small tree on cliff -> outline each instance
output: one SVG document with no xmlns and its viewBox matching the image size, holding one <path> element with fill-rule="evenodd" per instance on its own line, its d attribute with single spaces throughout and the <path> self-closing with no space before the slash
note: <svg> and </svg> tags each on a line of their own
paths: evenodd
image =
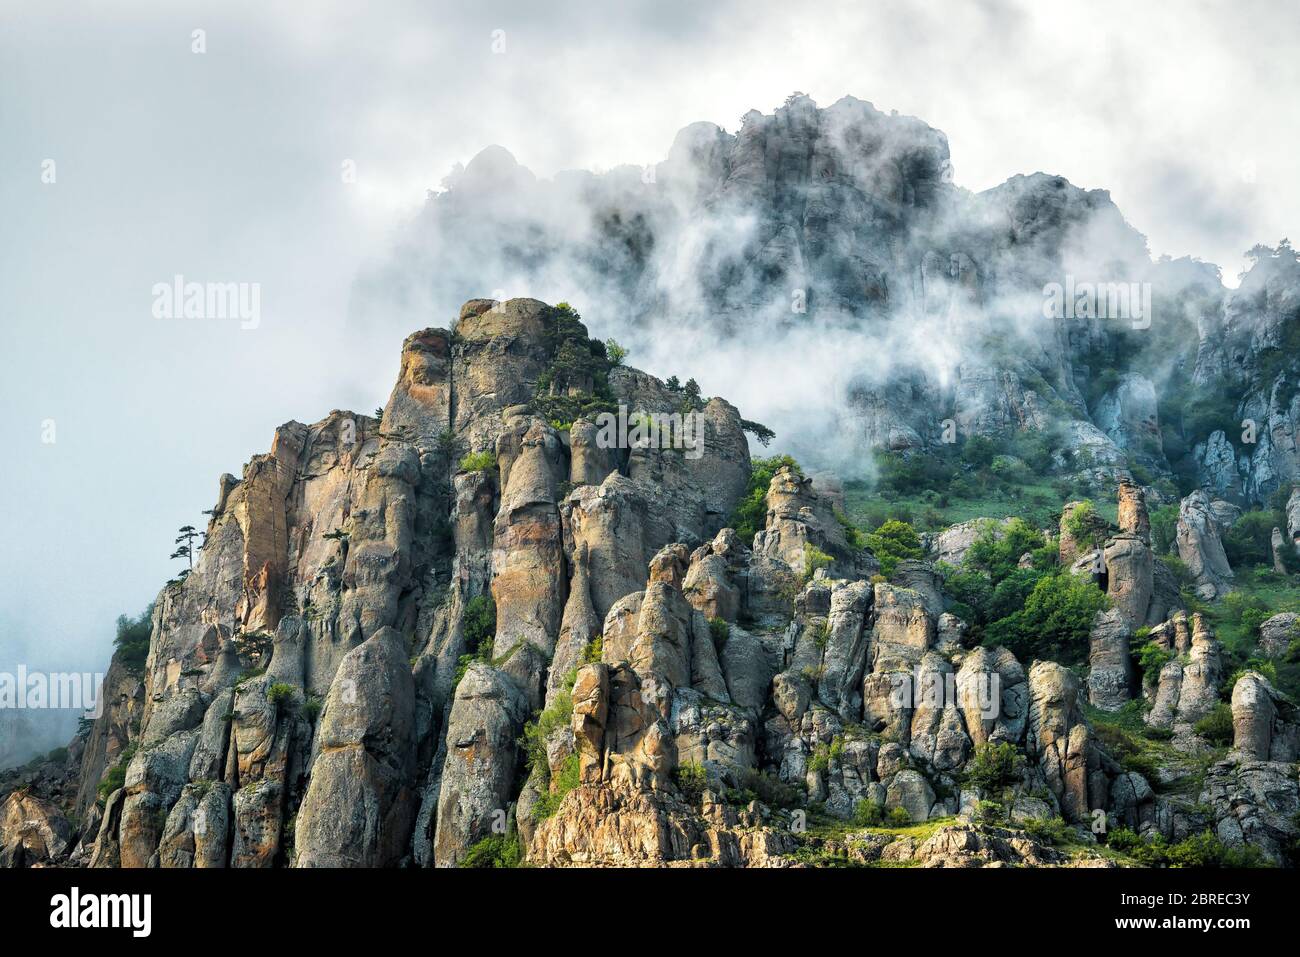
<svg viewBox="0 0 1300 957">
<path fill-rule="evenodd" d="M 171 555 L 171 559 L 183 558 L 187 560 L 188 566 L 188 571 L 192 571 L 194 552 L 203 548 L 206 534 L 198 532 L 191 524 L 180 527 L 175 543 L 179 546 Z M 193 541 L 200 537 L 200 543 L 196 546 Z"/>
</svg>

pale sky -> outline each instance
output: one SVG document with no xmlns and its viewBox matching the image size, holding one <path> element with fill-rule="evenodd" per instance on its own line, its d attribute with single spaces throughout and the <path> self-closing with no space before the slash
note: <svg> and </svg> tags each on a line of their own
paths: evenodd
<svg viewBox="0 0 1300 957">
<path fill-rule="evenodd" d="M 734 131 L 747 109 L 769 112 L 797 89 L 827 106 L 846 93 L 922 119 L 948 134 L 957 184 L 979 191 L 1020 172 L 1055 172 L 1086 188 L 1106 188 L 1155 253 L 1215 260 L 1233 282 L 1247 247 L 1300 234 L 1300 183 L 1294 159 L 1300 146 L 1300 3 L 1284 2 L 865 2 L 425 3 L 118 2 L 111 5 L 3 0 L 0 4 L 0 330 L 4 347 L 1 489 L 6 547 L 0 553 L 0 668 L 104 668 L 116 615 L 142 609 L 179 565 L 167 560 L 177 526 L 198 523 L 215 498 L 218 476 L 268 448 L 275 425 L 292 418 L 311 423 L 337 407 L 368 411 L 385 402 L 396 371 L 400 341 L 343 341 L 352 280 L 452 166 L 497 143 L 538 174 L 663 160 L 678 128 L 705 119 Z M 154 319 L 151 288 L 174 277 L 261 284 L 261 325 Z M 202 29 L 207 52 L 192 53 L 193 31 Z M 344 184 L 339 171 L 351 159 L 358 181 Z M 54 160 L 55 182 L 41 181 L 44 161 Z M 41 442 L 46 421 L 53 420 L 56 442 Z"/>
</svg>

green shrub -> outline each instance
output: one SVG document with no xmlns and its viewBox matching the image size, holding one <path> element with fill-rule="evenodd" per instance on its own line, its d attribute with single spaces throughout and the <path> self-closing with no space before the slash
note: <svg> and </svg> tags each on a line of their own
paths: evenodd
<svg viewBox="0 0 1300 957">
<path fill-rule="evenodd" d="M 988 825 L 1002 825 L 1006 823 L 1008 816 L 1007 808 L 1000 802 L 989 800 L 980 800 L 975 804 L 974 818 L 977 823 Z"/>
<path fill-rule="evenodd" d="M 874 455 L 878 489 L 887 495 L 912 495 L 928 490 L 940 491 L 956 489 L 957 468 L 950 453 L 910 453 L 878 451 Z"/>
<path fill-rule="evenodd" d="M 1151 537 L 1152 548 L 1156 555 L 1160 556 L 1168 554 L 1174 551 L 1176 543 L 1176 528 L 1179 515 L 1179 506 L 1175 504 L 1159 508 L 1150 513 Z"/>
<path fill-rule="evenodd" d="M 781 781 L 775 773 L 750 768 L 739 773 L 737 787 L 726 789 L 723 793 L 724 800 L 732 804 L 746 805 L 755 800 L 769 807 L 786 809 L 802 807 L 806 804 L 806 793 L 802 788 Z"/>
<path fill-rule="evenodd" d="M 1168 568 L 1180 590 L 1194 585 L 1195 579 L 1185 562 L 1179 556 L 1170 554 L 1157 559 Z"/>
<path fill-rule="evenodd" d="M 990 438 L 980 435 L 974 435 L 967 439 L 962 449 L 961 458 L 967 463 L 978 468 L 989 467 L 997 456 L 997 446 Z"/>
<path fill-rule="evenodd" d="M 607 338 L 604 344 L 606 357 L 610 365 L 615 367 L 623 365 L 628 354 L 628 350 L 612 338 Z"/>
<path fill-rule="evenodd" d="M 301 709 L 301 714 L 314 725 L 323 707 L 323 702 L 320 696 L 312 694 L 306 697 Z"/>
<path fill-rule="evenodd" d="M 1023 762 L 1014 745 L 1008 742 L 986 743 L 978 746 L 965 771 L 965 780 L 980 797 L 999 796 L 1019 780 Z"/>
<path fill-rule="evenodd" d="M 1097 546 L 1104 536 L 1107 524 L 1097 512 L 1091 501 L 1084 500 L 1076 505 L 1064 522 L 1064 528 L 1082 551 Z"/>
<path fill-rule="evenodd" d="M 1021 660 L 1042 658 L 1076 664 L 1086 657 L 1092 625 L 1097 613 L 1107 607 L 1108 599 L 1092 582 L 1064 571 L 1059 571 L 1039 579 L 1028 596 L 1023 610 L 989 625 L 985 632 L 984 643 L 988 645 L 1004 645 Z"/>
<path fill-rule="evenodd" d="M 1271 534 L 1276 522 L 1276 517 L 1272 511 L 1255 510 L 1244 513 L 1227 529 L 1222 538 L 1225 554 L 1234 569 L 1245 566 L 1264 565 L 1272 566 Z"/>
<path fill-rule="evenodd" d="M 865 536 L 866 546 L 880 562 L 882 575 L 892 577 L 900 561 L 906 559 L 919 559 L 924 555 L 919 538 L 911 525 L 901 521 L 891 520 Z"/>
<path fill-rule="evenodd" d="M 888 826 L 896 828 L 907 827 L 913 822 L 910 814 L 907 809 L 900 806 L 892 808 L 889 812 L 886 819 Z"/>
<path fill-rule="evenodd" d="M 571 691 L 576 675 L 575 671 L 567 677 L 566 686 L 558 691 L 551 705 L 538 713 L 536 718 L 526 723 L 520 743 L 525 752 L 527 766 L 534 775 L 544 775 L 547 770 L 546 742 L 555 731 L 570 724 L 573 711 Z"/>
<path fill-rule="evenodd" d="M 462 634 L 466 651 L 458 660 L 454 681 L 458 685 L 471 664 L 477 661 L 491 663 L 495 638 L 496 620 L 496 610 L 494 602 L 490 594 L 484 593 L 469 599 L 462 612 Z"/>
<path fill-rule="evenodd" d="M 497 467 L 497 461 L 495 453 L 491 451 L 470 452 L 461 459 L 459 466 L 461 472 L 472 472 L 485 471 Z"/>
<path fill-rule="evenodd" d="M 838 762 L 842 756 L 844 747 L 844 740 L 842 736 L 836 736 L 828 743 L 820 743 L 815 746 L 812 754 L 809 759 L 807 766 L 808 771 L 816 774 L 820 774 L 828 769 L 832 760 Z"/>
<path fill-rule="evenodd" d="M 587 664 L 598 663 L 602 661 L 603 655 L 603 635 L 597 635 L 585 645 L 581 658 L 581 664 Z"/>
<path fill-rule="evenodd" d="M 834 563 L 834 558 L 829 554 L 806 542 L 803 549 L 804 567 L 801 579 L 804 584 L 812 580 L 818 570 L 828 568 Z"/>
<path fill-rule="evenodd" d="M 477 649 L 486 642 L 490 642 L 495 638 L 496 620 L 496 610 L 494 600 L 490 594 L 484 593 L 472 598 L 466 603 L 462 616 L 462 628 L 466 646 Z"/>
<path fill-rule="evenodd" d="M 884 818 L 884 811 L 881 805 L 871 799 L 860 799 L 855 803 L 853 813 L 853 822 L 856 827 L 876 827 L 882 825 Z"/>
<path fill-rule="evenodd" d="M 1174 656 L 1170 651 L 1153 642 L 1147 641 L 1138 648 L 1137 655 L 1138 664 L 1141 670 L 1144 682 L 1154 684 L 1163 668 Z"/>
<path fill-rule="evenodd" d="M 1094 712 L 1093 728 L 1096 735 L 1110 754 L 1125 770 L 1139 773 L 1150 782 L 1158 781 L 1159 763 L 1157 755 L 1151 749 L 1149 743 L 1160 734 L 1144 726 L 1139 712 L 1140 704 L 1134 703 L 1135 707 L 1131 710 L 1124 709 L 1112 715 Z"/>
<path fill-rule="evenodd" d="M 1204 831 L 1171 845 L 1159 834 L 1144 839 L 1129 828 L 1119 827 L 1111 830 L 1106 837 L 1106 846 L 1131 858 L 1146 867 L 1211 868 L 1248 868 L 1268 866 L 1258 848 L 1248 845 L 1238 848 L 1227 847 L 1212 831 Z"/>
<path fill-rule="evenodd" d="M 1060 846 L 1071 843 L 1077 840 L 1077 835 L 1060 816 L 1048 818 L 1036 819 L 1028 819 L 1020 825 L 1027 835 L 1040 843 L 1055 846 Z"/>
<path fill-rule="evenodd" d="M 137 749 L 135 745 L 130 745 L 121 753 L 117 762 L 107 770 L 98 787 L 98 794 L 101 800 L 106 800 L 114 792 L 124 786 L 126 770 Z"/>
<path fill-rule="evenodd" d="M 692 805 L 700 804 L 704 792 L 708 785 L 708 778 L 707 773 L 703 766 L 697 763 L 689 762 L 679 766 L 676 770 L 674 776 L 675 782 L 685 801 Z"/>
<path fill-rule="evenodd" d="M 608 384 L 608 374 L 615 367 L 615 359 L 622 362 L 627 352 L 613 340 L 606 342 L 588 336 L 579 314 L 566 302 L 547 309 L 545 343 L 550 361 L 538 378 L 532 404 L 535 412 L 548 421 L 571 422 L 583 415 L 591 416 L 600 412 L 617 410 L 617 402 Z"/>
<path fill-rule="evenodd" d="M 725 620 L 719 617 L 713 617 L 708 620 L 710 635 L 715 651 L 720 655 L 730 635 L 730 626 Z"/>
<path fill-rule="evenodd" d="M 275 708 L 280 709 L 293 701 L 297 689 L 293 685 L 282 682 L 276 682 L 266 688 L 266 698 Z"/>
<path fill-rule="evenodd" d="M 866 535 L 836 506 L 833 510 L 833 515 L 845 534 L 846 540 L 851 548 L 858 549 L 866 548 Z"/>
<path fill-rule="evenodd" d="M 983 572 L 996 584 L 1017 570 L 1020 557 L 1027 552 L 1032 553 L 1044 547 L 1044 540 L 1042 534 L 1028 525 L 1023 519 L 1016 517 L 1002 525 L 991 521 L 985 523 L 963 559 L 963 566 Z"/>
<path fill-rule="evenodd" d="M 1196 722 L 1194 726 L 1195 732 L 1213 744 L 1221 746 L 1229 746 L 1233 743 L 1234 733 L 1233 718 L 1230 705 L 1220 701 L 1210 713 Z"/>
</svg>

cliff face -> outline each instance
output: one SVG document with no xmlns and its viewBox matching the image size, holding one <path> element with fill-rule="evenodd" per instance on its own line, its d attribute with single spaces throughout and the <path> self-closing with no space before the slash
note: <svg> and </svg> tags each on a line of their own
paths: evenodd
<svg viewBox="0 0 1300 957">
<path fill-rule="evenodd" d="M 1069 857 L 1016 829 L 1027 820 L 1061 817 L 1084 841 L 1099 819 L 1174 840 L 1215 825 L 1223 839 L 1285 861 L 1293 826 L 1279 805 L 1300 800 L 1286 770 L 1300 740 L 1292 710 L 1264 682 L 1232 697 L 1240 751 L 1216 769 L 1201 802 L 1162 793 L 1114 760 L 1084 714 L 1084 702 L 1113 711 L 1134 698 L 1129 641 L 1142 624 L 1175 657 L 1150 689 L 1152 724 L 1184 735 L 1213 708 L 1220 679 L 1219 644 L 1197 616 L 1192 626 L 1155 573 L 1142 490 L 1120 488 L 1120 532 L 1074 563 L 1080 574 L 1097 571 L 1114 607 L 1096 620 L 1088 685 L 1055 661 L 1020 662 L 1005 648 L 968 647 L 966 624 L 945 610 L 942 579 L 928 561 L 900 561 L 890 580 L 840 523 L 831 500 L 794 468 L 777 469 L 766 491 L 766 520 L 750 542 L 725 525 L 750 483 L 751 465 L 739 412 L 721 398 L 701 399 L 608 360 L 570 310 L 531 300 L 467 302 L 453 330 L 427 329 L 405 340 L 399 379 L 380 420 L 336 411 L 312 427 L 289 422 L 238 479 L 223 476 L 199 563 L 158 595 L 143 673 L 114 662 L 103 716 L 75 740 L 64 761 L 10 783 L 0 811 L 0 851 L 6 864 L 59 863 L 100 867 L 451 866 L 469 864 L 789 866 L 825 854 L 935 865 L 1100 863 L 1088 850 Z M 622 404 L 632 411 L 693 416 L 704 445 L 601 440 L 599 412 Z M 867 808 L 941 825 L 920 840 L 866 831 L 844 846 L 805 838 L 809 812 L 846 823 Z M 1000 785 L 1007 828 L 980 821 L 988 787 L 971 783 L 977 755 L 996 744 L 1019 756 Z M 541 414 L 576 409 L 572 424 Z M 1234 785 L 1237 765 L 1256 784 Z"/>
</svg>

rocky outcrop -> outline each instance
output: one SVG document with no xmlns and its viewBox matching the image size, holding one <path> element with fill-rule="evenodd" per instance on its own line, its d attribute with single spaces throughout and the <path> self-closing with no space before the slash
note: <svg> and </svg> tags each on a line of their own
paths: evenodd
<svg viewBox="0 0 1300 957">
<path fill-rule="evenodd" d="M 68 852 L 75 835 L 73 828 L 58 806 L 25 790 L 15 790 L 0 805 L 0 867 L 21 867 L 57 861 Z"/>
<path fill-rule="evenodd" d="M 1273 571 L 1278 574 L 1287 574 L 1286 553 L 1287 546 L 1285 537 L 1280 527 L 1274 527 L 1270 540 L 1270 553 Z"/>
<path fill-rule="evenodd" d="M 1292 644 L 1300 638 L 1300 614 L 1289 612 L 1271 616 L 1259 625 L 1259 649 L 1266 657 L 1277 658 L 1287 655 Z"/>
<path fill-rule="evenodd" d="M 1090 637 L 1088 688 L 1089 702 L 1095 707 L 1110 711 L 1117 710 L 1130 700 L 1134 677 L 1130 647 L 1130 629 L 1121 609 L 1111 608 L 1099 614 L 1093 625 Z"/>
<path fill-rule="evenodd" d="M 1214 834 L 1228 846 L 1238 848 L 1249 846 L 1259 850 L 1267 860 L 1275 864 L 1282 864 L 1292 859 L 1292 849 L 1300 831 L 1296 817 L 1300 812 L 1300 789 L 1291 766 L 1276 762 L 1238 759 L 1231 757 L 1207 769 L 1199 802 L 1211 810 Z"/>
<path fill-rule="evenodd" d="M 1294 762 L 1300 755 L 1300 711 L 1275 690 L 1265 678 L 1252 670 L 1239 677 L 1233 687 L 1231 704 L 1234 730 L 1233 749 L 1246 759 L 1255 761 Z"/>
<path fill-rule="evenodd" d="M 471 664 L 457 686 L 446 732 L 446 753 L 437 805 L 434 862 L 439 866 L 455 866 L 474 842 L 504 829 L 518 762 L 516 739 L 528 710 L 526 700 L 510 678 L 485 664 Z"/>
<path fill-rule="evenodd" d="M 1062 814 L 1068 822 L 1090 822 L 1092 809 L 1105 807 L 1108 789 L 1102 768 L 1100 751 L 1094 741 L 1080 706 L 1078 680 L 1066 669 L 1055 662 L 1034 662 L 1029 672 L 1029 703 L 1026 732 L 1026 750 L 1040 767 L 1052 791 L 1060 803 Z"/>
<path fill-rule="evenodd" d="M 828 503 L 812 489 L 812 481 L 789 466 L 783 466 L 773 477 L 767 496 L 767 519 L 765 529 L 756 535 L 753 544 L 755 555 L 782 562 L 797 575 L 811 576 L 817 553 L 827 554 L 832 560 L 827 573 L 845 577 L 868 577 L 878 567 L 870 555 L 852 547 Z"/>
<path fill-rule="evenodd" d="M 1211 712 L 1219 700 L 1218 691 L 1223 679 L 1222 649 L 1202 615 L 1194 613 L 1189 624 L 1185 614 L 1181 613 L 1151 632 L 1150 639 L 1156 646 L 1175 656 L 1162 667 L 1153 687 L 1149 686 L 1153 705 L 1145 718 L 1152 727 L 1168 730 L 1186 729 Z"/>
<path fill-rule="evenodd" d="M 1098 427 L 1112 439 L 1117 447 L 1133 454 L 1140 460 L 1159 462 L 1163 457 L 1158 408 L 1158 397 L 1154 384 L 1142 374 L 1127 373 L 1120 376 L 1117 385 L 1103 396 L 1094 413 L 1094 419 Z"/>
<path fill-rule="evenodd" d="M 1287 529 L 1287 535 L 1295 547 L 1297 554 L 1300 554 L 1300 483 L 1292 487 L 1291 493 L 1286 503 L 1285 509 Z"/>
<path fill-rule="evenodd" d="M 405 855 L 416 811 L 415 780 L 414 687 L 402 639 L 394 629 L 382 629 L 344 657 L 324 705 L 310 782 L 298 815 L 296 833 L 297 867 L 392 866 Z M 270 795 L 261 792 L 259 803 Z"/>
<path fill-rule="evenodd" d="M 1199 490 L 1184 498 L 1180 505 L 1176 534 L 1176 539 L 1179 556 L 1186 566 L 1195 583 L 1198 596 L 1206 600 L 1213 600 L 1223 597 L 1231 590 L 1230 583 L 1234 576 L 1225 555 L 1217 522 L 1211 510 L 1209 498 L 1204 491 Z"/>
<path fill-rule="evenodd" d="M 1212 772 L 1203 804 L 1112 762 L 1085 719 L 1080 681 L 1060 663 L 1022 664 L 1007 648 L 972 647 L 980 631 L 954 614 L 934 562 L 959 563 L 978 535 L 1007 526 L 980 520 L 928 539 L 926 560 L 901 560 L 887 583 L 842 516 L 843 490 L 785 466 L 769 483 L 764 524 L 749 544 L 725 525 L 752 478 L 745 426 L 733 405 L 613 364 L 571 311 L 532 300 L 471 300 L 451 330 L 422 330 L 404 342 L 399 379 L 380 418 L 335 411 L 314 426 L 288 422 L 238 479 L 223 477 L 200 561 L 158 597 L 148 660 L 139 675 L 115 664 L 105 714 L 67 756 L 76 786 L 0 791 L 0 851 L 8 862 L 178 867 L 453 866 L 516 846 L 532 865 L 788 865 L 807 845 L 794 827 L 796 811 L 814 806 L 842 822 L 878 807 L 917 822 L 980 815 L 968 774 L 979 749 L 1006 743 L 1029 758 L 1000 796 L 1012 821 L 1057 816 L 1088 826 L 1098 810 L 1145 833 L 1188 834 L 1213 823 L 1223 835 L 1287 854 L 1275 765 L 1295 759 L 1295 723 L 1284 699 L 1248 674 L 1234 694 L 1239 782 Z M 1064 521 L 1059 552 L 1107 592 L 1111 606 L 1092 623 L 1087 692 L 1094 706 L 1116 711 L 1132 694 L 1131 640 L 1143 625 L 1172 658 L 1151 688 L 1150 722 L 1184 738 L 1218 704 L 1224 656 L 1203 620 L 1178 615 L 1167 570 L 1154 559 L 1139 465 L 1164 475 L 1148 380 L 1129 372 L 1094 411 L 1107 426 L 1066 422 L 1053 469 L 1120 483 L 1118 535 L 1098 521 L 1076 542 Z M 1033 361 L 963 362 L 951 387 L 931 389 L 924 376 L 854 390 L 861 425 L 904 458 L 937 442 L 924 410 L 933 391 L 971 435 L 1049 428 L 1064 407 L 1086 416 L 1071 357 L 1083 329 L 1046 340 Z M 940 202 L 948 187 L 923 169 L 845 170 L 812 103 L 796 98 L 785 111 L 790 130 L 748 117 L 716 196 L 734 201 L 799 181 L 808 156 L 866 189 L 886 221 Z M 935 241 L 908 282 L 884 281 L 914 250 L 883 241 L 864 269 L 883 309 L 894 296 L 957 322 L 1006 271 Z M 1062 863 L 1054 851 L 985 825 L 943 823 L 930 839 L 864 837 L 863 858 L 941 866 Z M 1109 209 L 1109 202 L 1044 177 L 1010 183 L 987 202 L 1021 248 L 1056 253 L 1065 218 Z M 1206 597 L 1220 596 L 1229 578 L 1220 537 L 1237 506 L 1199 492 L 1183 502 L 1177 542 Z M 701 456 L 652 442 L 607 443 L 597 416 L 619 406 L 700 416 Z M 803 229 L 780 222 L 754 255 L 790 275 L 806 267 Z M 878 147 L 927 168 L 945 152 L 925 128 L 908 126 L 920 138 L 913 148 Z M 894 126 L 852 102 L 840 109 L 856 122 Z M 88 815 L 74 830 L 66 813 L 73 796 Z M 1261 636 L 1266 654 L 1282 647 L 1272 627 Z M 813 196 L 812 232 L 829 200 Z M 123 783 L 98 803 L 101 780 Z"/>
<path fill-rule="evenodd" d="M 742 866 L 780 866 L 797 845 L 789 830 L 756 826 L 755 816 L 715 802 L 699 810 L 671 794 L 658 791 L 624 790 L 584 784 L 568 795 L 558 811 L 538 827 L 529 850 L 529 861 L 540 867 L 686 865 L 733 867 Z"/>
<path fill-rule="evenodd" d="M 1133 629 L 1147 623 L 1154 590 L 1154 556 L 1149 545 L 1136 535 L 1126 534 L 1110 539 L 1103 548 L 1103 560 L 1106 571 L 1106 590 L 1114 609 L 1128 628 Z"/>
</svg>

